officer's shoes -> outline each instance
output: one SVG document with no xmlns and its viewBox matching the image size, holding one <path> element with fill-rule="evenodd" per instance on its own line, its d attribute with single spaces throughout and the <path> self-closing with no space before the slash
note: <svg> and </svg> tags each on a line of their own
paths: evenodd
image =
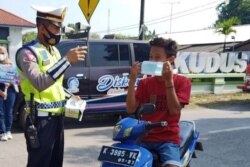
<svg viewBox="0 0 250 167">
<path fill-rule="evenodd" d="M 4 134 L 0 134 L 0 141 L 8 141 L 8 137 L 7 137 L 6 133 L 2 133 Z"/>
<path fill-rule="evenodd" d="M 8 140 L 14 139 L 13 138 L 13 137 L 10 131 L 9 130 L 6 134 Z"/>
</svg>

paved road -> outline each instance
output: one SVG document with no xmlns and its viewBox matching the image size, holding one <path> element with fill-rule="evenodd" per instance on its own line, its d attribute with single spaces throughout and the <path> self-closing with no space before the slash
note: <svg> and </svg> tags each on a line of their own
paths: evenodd
<svg viewBox="0 0 250 167">
<path fill-rule="evenodd" d="M 250 162 L 249 158 L 250 152 L 250 143 L 249 139 L 250 133 L 250 104 L 245 103 L 241 104 L 235 105 L 228 104 L 224 106 L 209 108 L 202 106 L 195 108 L 187 108 L 183 110 L 182 119 L 187 120 L 195 120 L 197 127 L 201 134 L 201 138 L 204 148 L 204 152 L 197 153 L 198 159 L 193 159 L 191 165 L 194 167 L 234 167 L 238 166 L 245 167 L 250 167 Z M 109 145 L 111 144 L 112 127 L 115 121 L 110 119 L 98 119 L 96 120 L 88 119 L 80 123 L 73 121 L 66 121 L 65 139 L 66 137 L 65 147 L 64 167 L 90 167 L 88 166 L 96 167 L 100 165 L 96 160 L 102 144 Z M 23 134 L 19 131 L 15 129 L 14 138 L 12 141 L 4 142 L 0 142 L 0 157 L 1 167 L 25 167 L 27 156 Z"/>
</svg>

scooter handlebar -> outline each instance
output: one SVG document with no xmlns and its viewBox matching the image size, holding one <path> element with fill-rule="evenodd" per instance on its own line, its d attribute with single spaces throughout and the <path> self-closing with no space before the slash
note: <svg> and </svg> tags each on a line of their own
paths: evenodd
<svg viewBox="0 0 250 167">
<path fill-rule="evenodd" d="M 164 127 L 168 125 L 167 121 L 160 121 L 162 122 L 150 123 L 149 121 L 149 123 L 145 125 L 146 130 L 149 130 L 160 127 Z"/>
</svg>

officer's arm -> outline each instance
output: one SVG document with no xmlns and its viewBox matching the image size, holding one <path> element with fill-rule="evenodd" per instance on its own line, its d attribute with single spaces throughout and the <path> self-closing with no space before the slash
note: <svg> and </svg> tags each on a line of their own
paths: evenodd
<svg viewBox="0 0 250 167">
<path fill-rule="evenodd" d="M 62 76 L 66 70 L 66 69 L 70 67 L 70 63 L 75 63 L 73 62 L 81 61 L 85 60 L 85 57 L 87 53 L 86 49 L 88 48 L 86 47 L 77 47 L 69 50 L 66 55 L 62 58 L 54 65 L 49 69 L 48 68 L 47 74 L 50 75 L 53 80 L 56 80 Z"/>
<path fill-rule="evenodd" d="M 43 73 L 41 72 L 37 63 L 37 58 L 30 50 L 24 49 L 20 51 L 17 56 L 17 63 L 20 68 L 22 71 L 24 76 L 29 79 L 29 80 L 36 89 L 41 92 L 42 91 L 46 89 L 50 86 L 55 83 L 55 80 L 51 78 L 51 76 L 45 73 Z"/>
<path fill-rule="evenodd" d="M 68 60 L 64 57 L 62 58 L 55 64 L 50 68 L 47 70 L 47 74 L 54 80 L 56 81 L 58 79 L 63 75 L 66 70 L 66 69 L 70 67 L 70 64 Z"/>
</svg>

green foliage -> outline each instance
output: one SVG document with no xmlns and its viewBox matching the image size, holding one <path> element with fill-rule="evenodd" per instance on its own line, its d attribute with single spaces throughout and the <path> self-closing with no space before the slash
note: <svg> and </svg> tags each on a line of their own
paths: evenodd
<svg viewBox="0 0 250 167">
<path fill-rule="evenodd" d="M 100 35 L 97 33 L 90 33 L 90 38 L 93 39 L 100 39 Z"/>
<path fill-rule="evenodd" d="M 22 38 L 23 45 L 24 44 L 25 44 L 37 38 L 37 33 L 35 32 L 28 32 L 24 34 Z"/>
<path fill-rule="evenodd" d="M 106 36 L 110 36 L 110 38 L 125 40 L 128 39 L 134 40 L 138 39 L 138 36 L 134 36 L 121 34 L 110 34 Z M 148 40 L 153 38 L 156 37 L 156 33 L 155 30 L 151 31 L 149 30 L 147 26 L 144 26 L 144 40 Z M 100 39 L 100 35 L 96 33 L 91 33 L 90 36 L 90 38 L 95 39 Z M 75 29 L 75 24 L 71 23 L 70 22 L 67 26 L 67 27 L 71 27 L 71 28 Z M 63 35 L 62 39 L 66 39 L 68 38 L 67 35 Z M 114 37 L 111 37 L 112 36 Z"/>
<path fill-rule="evenodd" d="M 70 23 L 66 26 L 68 27 L 72 27 L 71 28 L 75 29 L 75 24 L 74 23 Z"/>
<path fill-rule="evenodd" d="M 240 24 L 240 20 L 236 17 L 232 17 L 227 20 L 224 20 L 220 22 L 217 22 L 214 26 L 216 30 L 216 32 L 224 35 L 225 36 L 224 41 L 223 51 L 225 51 L 226 43 L 226 38 L 229 34 L 234 33 L 236 33 L 236 30 L 232 28 L 233 25 Z"/>
<path fill-rule="evenodd" d="M 221 22 L 225 20 L 227 20 L 231 18 L 232 17 L 238 17 L 240 21 L 241 24 L 250 24 L 250 0 L 229 0 L 222 3 L 217 6 L 218 15 L 218 19 L 216 22 L 216 23 Z M 229 3 L 226 3 L 227 2 Z"/>
<path fill-rule="evenodd" d="M 145 26 L 144 29 L 144 40 L 149 40 L 157 36 L 155 30 L 151 31 L 149 30 L 147 26 Z M 115 34 L 115 39 L 130 39 L 134 40 L 138 39 L 138 36 L 134 36 L 119 34 Z"/>
<path fill-rule="evenodd" d="M 137 39 L 137 37 L 135 36 L 126 35 L 120 34 L 115 34 L 115 39 L 123 39 L 121 40 L 125 39 L 123 40 L 128 39 Z"/>
<path fill-rule="evenodd" d="M 157 37 L 155 30 L 152 31 L 148 30 L 145 32 L 144 39 L 145 40 L 149 40 L 155 37 Z"/>
<path fill-rule="evenodd" d="M 221 21 L 222 22 L 217 22 L 217 24 L 215 24 L 215 26 L 216 32 L 226 35 L 226 36 L 232 33 L 236 33 L 236 30 L 233 29 L 232 26 L 240 23 L 240 20 L 236 17 L 232 17 L 227 20 Z"/>
</svg>

